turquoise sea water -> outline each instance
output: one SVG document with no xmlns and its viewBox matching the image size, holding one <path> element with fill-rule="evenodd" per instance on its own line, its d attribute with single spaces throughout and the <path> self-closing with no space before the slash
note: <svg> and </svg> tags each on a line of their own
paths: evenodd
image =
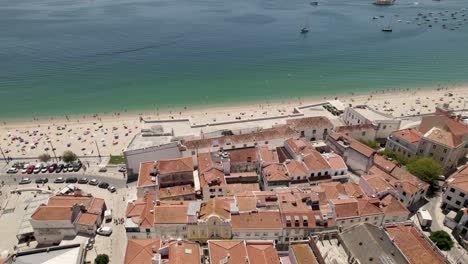
<svg viewBox="0 0 468 264">
<path fill-rule="evenodd" d="M 229 104 L 251 101 L 260 101 L 307 96 L 320 96 L 396 88 L 426 87 L 468 82 L 468 26 L 460 10 L 468 7 L 467 0 L 419 1 L 397 0 L 395 5 L 389 7 L 373 6 L 370 0 L 319 0 L 319 6 L 311 6 L 308 0 L 43 0 L 5 0 L 0 2 L 0 118 L 10 118 L 147 109 Z M 439 23 L 431 22 L 418 26 L 414 20 L 419 12 L 426 14 L 430 12 L 441 19 Z M 458 11 L 457 20 L 442 22 L 442 17 L 435 13 L 446 10 L 450 13 Z M 305 37 L 298 32 L 304 24 L 308 24 L 310 31 Z M 391 22 L 393 33 L 385 33 L 380 30 Z M 460 28 L 452 31 L 442 29 L 442 24 Z M 385 18 L 371 19 L 382 14 Z"/>
</svg>

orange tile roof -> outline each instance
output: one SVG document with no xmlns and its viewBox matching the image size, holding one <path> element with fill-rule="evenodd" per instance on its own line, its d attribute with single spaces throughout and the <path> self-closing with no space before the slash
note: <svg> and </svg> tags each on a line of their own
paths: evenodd
<svg viewBox="0 0 468 264">
<path fill-rule="evenodd" d="M 335 209 L 335 213 L 337 218 L 359 217 L 359 209 L 358 202 L 355 198 L 351 198 L 349 199 L 331 199 L 330 202 L 334 205 Z"/>
<path fill-rule="evenodd" d="M 215 215 L 225 220 L 230 219 L 231 216 L 229 211 L 230 209 L 230 204 L 233 200 L 232 198 L 218 197 L 211 199 L 203 203 L 200 210 L 200 219 L 205 220 L 203 219 L 208 219 L 210 216 Z"/>
<path fill-rule="evenodd" d="M 154 207 L 154 224 L 183 224 L 187 223 L 187 217 L 188 205 L 187 203 L 179 204 L 164 204 L 160 203 L 162 204 Z"/>
<path fill-rule="evenodd" d="M 96 225 L 99 217 L 99 215 L 91 213 L 82 213 L 79 218 L 77 222 L 76 223 L 80 225 L 92 226 Z"/>
<path fill-rule="evenodd" d="M 226 151 L 229 155 L 229 157 L 231 164 L 235 164 L 251 162 L 257 162 L 258 158 L 257 149 L 253 147 L 249 148 L 245 148 L 230 150 L 226 150 Z"/>
<path fill-rule="evenodd" d="M 150 193 L 145 195 L 145 196 L 127 204 L 126 215 L 127 218 L 131 218 L 133 222 L 141 227 L 153 227 L 155 219 L 154 212 L 154 206 L 153 202 L 155 198 L 155 193 Z"/>
<path fill-rule="evenodd" d="M 345 162 L 342 157 L 334 153 L 329 153 L 324 156 L 325 159 L 328 163 L 332 170 L 347 170 L 347 166 L 346 166 Z"/>
<path fill-rule="evenodd" d="M 389 173 L 397 166 L 398 162 L 396 161 L 392 161 L 385 158 L 384 156 L 380 155 L 375 155 L 373 161 L 374 165 L 375 165 L 386 172 Z"/>
<path fill-rule="evenodd" d="M 183 185 L 173 186 L 169 187 L 159 188 L 160 199 L 163 199 L 171 197 L 178 197 L 182 196 L 191 195 L 195 193 L 195 191 L 194 187 L 190 184 L 185 184 L 187 185 Z"/>
<path fill-rule="evenodd" d="M 297 139 L 291 138 L 287 140 L 286 139 L 285 144 L 289 146 L 292 151 L 297 155 L 305 155 L 310 153 L 315 150 L 311 143 L 303 139 Z"/>
<path fill-rule="evenodd" d="M 290 160 L 285 162 L 287 170 L 289 176 L 295 177 L 300 176 L 307 176 L 308 174 L 304 165 L 302 162 L 295 160 Z"/>
<path fill-rule="evenodd" d="M 308 170 L 309 171 L 321 171 L 328 170 L 331 168 L 330 166 L 324 157 L 317 151 L 313 151 L 303 158 L 303 160 L 304 164 Z"/>
<path fill-rule="evenodd" d="M 361 177 L 365 180 L 374 191 L 378 193 L 383 192 L 387 190 L 392 190 L 393 188 L 393 186 L 387 181 L 383 178 L 379 176 L 371 175 L 365 175 Z"/>
<path fill-rule="evenodd" d="M 424 134 L 430 130 L 434 127 L 442 128 L 447 130 L 451 132 L 456 137 L 460 137 L 464 135 L 468 134 L 468 124 L 467 124 L 460 120 L 456 120 L 452 118 L 442 115 L 434 115 L 430 116 L 424 116 L 419 127 L 419 131 Z"/>
<path fill-rule="evenodd" d="M 293 244 L 291 245 L 292 251 L 297 262 L 297 264 L 318 264 L 318 262 L 312 250 L 308 244 L 309 243 L 296 243 L 298 244 Z"/>
<path fill-rule="evenodd" d="M 79 205 L 83 204 L 83 205 L 87 207 L 89 206 L 91 202 L 93 197 L 82 196 L 64 195 L 55 195 L 57 196 L 50 197 L 47 204 L 49 206 L 65 206 L 70 207 L 76 204 Z"/>
<path fill-rule="evenodd" d="M 468 165 L 465 165 L 460 169 L 449 177 L 446 181 L 447 186 L 456 188 L 465 193 L 468 193 Z"/>
<path fill-rule="evenodd" d="M 394 242 L 402 252 L 409 260 L 413 264 L 424 264 L 428 263 L 435 264 L 443 264 L 448 263 L 440 252 L 435 245 L 434 245 L 426 238 L 424 234 L 412 225 L 403 223 L 396 224 L 388 225 L 385 228 L 387 232 Z"/>
<path fill-rule="evenodd" d="M 334 133 L 329 136 L 332 138 L 336 141 L 341 141 L 346 140 L 349 144 L 348 146 L 355 150 L 356 151 L 367 157 L 370 157 L 376 153 L 376 151 L 375 150 L 360 142 L 351 137 L 344 135 L 346 134 L 340 133 Z"/>
<path fill-rule="evenodd" d="M 155 167 L 157 173 L 162 174 L 167 174 L 179 172 L 190 172 L 194 170 L 194 167 L 192 157 L 185 157 L 181 158 L 160 160 L 157 161 Z"/>
<path fill-rule="evenodd" d="M 136 264 L 151 263 L 152 258 L 158 251 L 161 245 L 161 241 L 158 239 L 128 239 L 125 257 L 124 264 Z M 153 249 L 156 251 L 155 253 Z"/>
<path fill-rule="evenodd" d="M 152 180 L 156 178 L 150 174 L 154 167 L 154 162 L 141 162 L 140 165 L 140 169 L 139 173 L 138 182 L 137 186 L 141 187 L 144 186 L 149 186 L 156 185 L 156 182 Z"/>
<path fill-rule="evenodd" d="M 358 198 L 365 198 L 366 196 L 366 195 L 362 190 L 358 184 L 351 182 L 347 181 L 349 182 L 344 183 L 345 192 L 351 197 Z"/>
<path fill-rule="evenodd" d="M 277 229 L 281 230 L 282 226 L 281 217 L 279 211 L 261 211 L 254 213 L 241 213 L 237 215 L 231 215 L 232 230 L 247 229 L 257 229 L 260 227 L 263 229 Z"/>
<path fill-rule="evenodd" d="M 371 200 L 367 199 L 360 199 L 358 200 L 359 214 L 361 216 L 365 216 L 378 214 L 382 214 L 382 211 L 378 206 L 373 203 L 371 203 Z"/>
<path fill-rule="evenodd" d="M 324 192 L 327 199 L 337 199 L 343 196 L 347 196 L 348 195 L 344 187 L 341 183 L 337 182 L 325 182 L 319 184 L 320 189 Z"/>
<path fill-rule="evenodd" d="M 424 138 L 426 138 L 433 141 L 446 146 L 454 148 L 458 146 L 464 142 L 458 137 L 457 137 L 452 133 L 448 131 L 435 127 L 434 127 L 425 134 L 424 133 Z"/>
<path fill-rule="evenodd" d="M 260 188 L 258 183 L 236 183 L 232 184 L 228 184 L 226 185 L 227 191 L 227 196 L 232 196 L 243 193 L 248 192 L 256 191 L 260 191 Z"/>
<path fill-rule="evenodd" d="M 262 143 L 265 141 L 276 139 L 283 139 L 290 138 L 296 136 L 296 132 L 288 126 L 284 125 L 271 128 L 261 129 L 257 131 L 252 133 L 236 135 L 226 136 L 216 138 L 193 140 L 182 143 L 189 149 L 203 148 L 207 148 L 212 147 L 215 143 L 219 145 L 225 145 L 229 143 L 233 145 L 246 143 L 253 142 L 258 142 Z"/>
<path fill-rule="evenodd" d="M 332 129 L 333 125 L 328 118 L 321 116 L 318 117 L 308 117 L 293 119 L 289 119 L 288 118 L 287 123 L 289 126 L 297 131 L 302 131 L 302 130 L 318 128 L 323 129 Z"/>
<path fill-rule="evenodd" d="M 199 244 L 194 242 L 184 241 L 172 241 L 162 244 L 160 252 L 166 251 L 165 248 L 168 248 L 168 255 L 162 257 L 167 261 L 163 264 L 200 264 L 201 262 L 202 250 Z"/>
<path fill-rule="evenodd" d="M 246 248 L 249 259 L 249 264 L 281 264 L 279 258 L 278 252 L 272 243 L 258 241 L 252 242 L 246 241 Z"/>
<path fill-rule="evenodd" d="M 198 169 L 200 173 L 202 173 L 211 168 L 222 168 L 222 165 L 218 162 L 213 161 L 211 152 L 206 152 L 204 153 L 198 153 L 197 159 L 198 165 Z"/>
<path fill-rule="evenodd" d="M 70 221 L 71 223 L 72 212 L 71 207 L 67 206 L 50 206 L 40 205 L 36 210 L 30 218 L 36 221 L 46 221 L 57 220 Z"/>
<path fill-rule="evenodd" d="M 247 256 L 247 252 L 246 247 L 244 241 L 240 240 L 209 240 L 208 245 L 210 256 L 210 263 L 221 263 L 222 260 L 227 260 L 224 264 L 236 264 L 245 263 Z"/>
<path fill-rule="evenodd" d="M 409 215 L 410 213 L 406 206 L 397 199 L 391 195 L 387 194 L 380 202 L 380 207 L 386 216 L 394 216 L 405 215 Z"/>
<path fill-rule="evenodd" d="M 222 186 L 226 185 L 225 174 L 221 171 L 217 169 L 211 168 L 213 169 L 209 169 L 200 175 L 199 180 L 200 178 L 200 183 L 201 187 L 216 186 Z"/>
<path fill-rule="evenodd" d="M 411 194 L 418 192 L 421 189 L 427 189 L 429 186 L 429 184 L 421 180 L 417 177 L 413 175 L 405 169 L 399 167 L 395 167 L 393 171 L 391 173 L 392 176 L 399 181 L 405 191 Z"/>
<path fill-rule="evenodd" d="M 239 211 L 252 211 L 257 209 L 257 201 L 256 197 L 252 195 L 253 196 L 238 196 L 236 197 L 237 205 L 239 209 Z"/>
<path fill-rule="evenodd" d="M 409 128 L 407 129 L 403 129 L 392 132 L 390 135 L 396 137 L 405 141 L 409 143 L 414 145 L 418 145 L 421 139 L 422 135 L 422 133 L 417 130 L 413 128 Z"/>
<path fill-rule="evenodd" d="M 263 168 L 262 172 L 268 182 L 281 181 L 288 181 L 289 179 L 286 168 L 283 164 L 272 164 Z"/>
<path fill-rule="evenodd" d="M 263 145 L 259 147 L 259 153 L 261 161 L 268 163 L 279 163 L 278 154 L 275 148 L 274 150 L 269 150 L 268 146 L 267 145 Z"/>
</svg>

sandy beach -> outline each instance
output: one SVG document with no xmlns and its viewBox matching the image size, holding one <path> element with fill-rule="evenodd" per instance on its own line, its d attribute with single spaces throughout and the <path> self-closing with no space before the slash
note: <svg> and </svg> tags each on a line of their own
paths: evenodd
<svg viewBox="0 0 468 264">
<path fill-rule="evenodd" d="M 14 120 L 2 122 L 0 126 L 0 145 L 6 157 L 19 158 L 33 158 L 45 152 L 53 156 L 52 148 L 55 148 L 55 153 L 58 157 L 66 150 L 70 150 L 81 156 L 98 156 L 98 151 L 102 156 L 109 155 L 120 155 L 134 136 L 140 129 L 140 118 L 147 120 L 189 118 L 195 123 L 204 123 L 283 115 L 291 114 L 294 107 L 323 102 L 334 99 L 336 97 L 322 97 L 320 98 L 299 98 L 280 101 L 252 104 L 210 107 L 203 109 L 192 109 L 188 108 L 155 112 L 127 113 L 114 113 L 110 115 L 97 114 L 92 116 L 78 116 L 39 118 L 31 120 Z M 375 109 L 392 115 L 396 117 L 432 113 L 437 104 L 449 103 L 456 112 L 467 108 L 468 86 L 455 86 L 431 89 L 417 89 L 393 91 L 383 91 L 367 94 L 338 97 L 343 103 L 355 105 L 365 104 Z"/>
</svg>

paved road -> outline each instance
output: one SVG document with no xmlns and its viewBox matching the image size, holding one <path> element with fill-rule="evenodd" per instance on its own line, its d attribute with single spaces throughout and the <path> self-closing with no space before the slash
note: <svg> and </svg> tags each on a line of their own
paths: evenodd
<svg viewBox="0 0 468 264">
<path fill-rule="evenodd" d="M 452 230 L 451 230 L 443 224 L 443 219 L 444 221 L 445 216 L 442 211 L 441 207 L 442 201 L 442 192 L 437 192 L 435 196 L 428 198 L 429 203 L 424 206 L 430 213 L 433 218 L 433 221 L 431 227 L 431 231 L 443 230 L 451 235 Z M 447 252 L 447 256 L 450 262 L 460 264 L 464 263 L 468 263 L 468 254 L 465 249 L 460 246 L 456 240 L 452 237 L 455 242 L 455 246 L 451 250 Z"/>
</svg>

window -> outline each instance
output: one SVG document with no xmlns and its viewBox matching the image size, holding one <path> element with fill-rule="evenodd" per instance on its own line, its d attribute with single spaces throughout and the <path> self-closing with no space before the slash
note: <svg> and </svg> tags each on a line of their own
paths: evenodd
<svg viewBox="0 0 468 264">
<path fill-rule="evenodd" d="M 462 203 L 460 201 L 456 201 L 455 203 L 456 205 L 460 205 Z"/>
<path fill-rule="evenodd" d="M 365 219 L 366 223 L 368 220 L 367 216 Z"/>
<path fill-rule="evenodd" d="M 434 150 L 436 147 L 435 143 L 432 147 Z"/>
<path fill-rule="evenodd" d="M 318 174 L 319 178 L 321 176 L 321 172 L 319 172 Z"/>
<path fill-rule="evenodd" d="M 324 133 L 327 133 L 328 131 L 328 129 L 324 129 Z"/>
<path fill-rule="evenodd" d="M 311 177 L 314 177 L 316 175 L 313 173 L 311 173 Z"/>
<path fill-rule="evenodd" d="M 197 152 L 193 151 L 192 150 L 191 155 L 195 155 L 195 153 Z"/>
<path fill-rule="evenodd" d="M 440 161 L 443 161 L 445 159 L 442 157 L 441 156 Z"/>
<path fill-rule="evenodd" d="M 429 156 L 432 157 L 435 155 L 433 153 L 429 153 Z"/>
<path fill-rule="evenodd" d="M 443 153 L 447 153 L 447 149 L 445 149 L 444 148 Z"/>
<path fill-rule="evenodd" d="M 362 133 L 362 136 L 365 136 L 366 134 L 366 132 L 364 130 Z"/>
<path fill-rule="evenodd" d="M 345 173 L 345 171 L 343 171 L 342 170 L 341 175 L 344 175 Z"/>
<path fill-rule="evenodd" d="M 148 229 L 147 227 L 146 232 L 149 233 L 150 231 L 149 227 Z"/>
<path fill-rule="evenodd" d="M 249 237 L 252 235 L 249 233 L 247 233 L 246 236 Z"/>
<path fill-rule="evenodd" d="M 419 150 L 420 153 L 424 153 L 423 152 L 422 148 L 421 150 Z"/>
<path fill-rule="evenodd" d="M 452 197 L 448 196 L 445 198 L 449 201 L 451 201 Z"/>
<path fill-rule="evenodd" d="M 259 233 L 256 233 L 253 235 L 258 236 L 259 236 Z"/>
<path fill-rule="evenodd" d="M 222 189 L 221 188 L 217 189 L 220 191 L 218 192 L 222 192 Z"/>
<path fill-rule="evenodd" d="M 268 141 L 265 141 L 265 144 L 268 144 Z"/>
<path fill-rule="evenodd" d="M 316 130 L 314 129 L 312 132 L 312 134 L 316 134 Z"/>
<path fill-rule="evenodd" d="M 455 190 L 456 189 L 452 188 L 451 187 L 450 192 L 455 192 Z"/>
<path fill-rule="evenodd" d="M 460 196 L 461 197 L 465 197 L 465 193 L 460 193 L 459 197 Z"/>
<path fill-rule="evenodd" d="M 377 220 L 379 218 L 377 216 L 373 219 Z"/>
<path fill-rule="evenodd" d="M 215 192 L 216 191 L 213 187 L 212 189 L 211 187 L 210 192 Z"/>
<path fill-rule="evenodd" d="M 301 136 L 301 137 L 305 137 L 305 132 L 303 131 L 300 132 Z"/>
</svg>

